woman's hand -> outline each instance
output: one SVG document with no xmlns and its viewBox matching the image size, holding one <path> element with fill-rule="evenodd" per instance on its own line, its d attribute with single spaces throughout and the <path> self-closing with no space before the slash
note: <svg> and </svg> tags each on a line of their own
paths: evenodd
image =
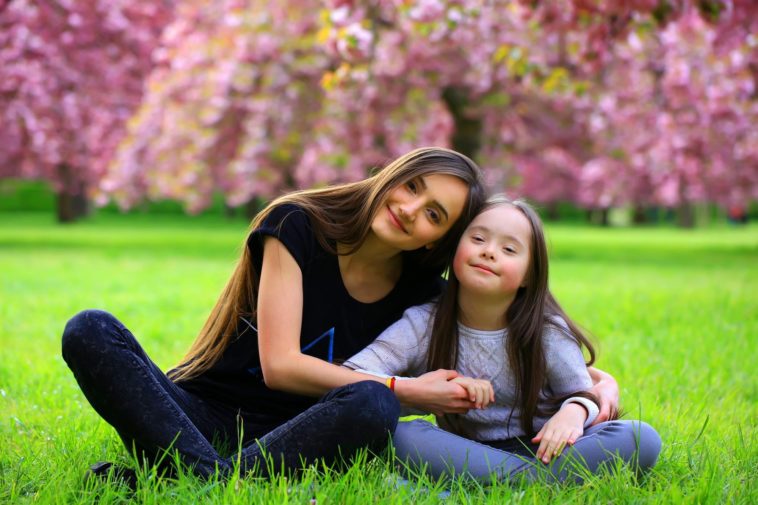
<svg viewBox="0 0 758 505">
<path fill-rule="evenodd" d="M 588 371 L 593 382 L 593 386 L 590 390 L 598 399 L 600 403 L 599 408 L 599 414 L 592 424 L 593 425 L 616 418 L 617 416 L 619 404 L 619 389 L 618 384 L 613 376 L 599 369 L 592 367 L 588 367 Z"/>
<path fill-rule="evenodd" d="M 558 457 L 567 445 L 573 445 L 583 433 L 583 425 L 587 418 L 587 412 L 580 404 L 568 403 L 552 416 L 532 440 L 532 443 L 540 443 L 535 457 L 547 465 L 553 457 Z"/>
<path fill-rule="evenodd" d="M 465 388 L 469 395 L 469 400 L 475 404 L 475 408 L 480 409 L 486 408 L 491 403 L 495 401 L 494 390 L 491 384 L 488 380 L 480 379 L 474 379 L 469 377 L 459 376 L 450 381 L 461 385 L 461 386 Z"/>
<path fill-rule="evenodd" d="M 476 406 L 471 400 L 468 391 L 461 385 L 453 381 L 459 374 L 453 370 L 440 369 L 422 375 L 418 378 L 395 381 L 395 392 L 402 404 L 418 408 L 436 415 L 441 415 L 445 413 L 455 413 L 464 414 Z"/>
</svg>

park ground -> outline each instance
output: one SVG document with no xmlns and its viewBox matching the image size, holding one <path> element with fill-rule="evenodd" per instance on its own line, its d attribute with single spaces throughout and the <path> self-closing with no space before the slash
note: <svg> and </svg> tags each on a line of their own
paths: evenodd
<svg viewBox="0 0 758 505">
<path fill-rule="evenodd" d="M 579 485 L 477 485 L 465 482 L 435 483 L 413 475 L 408 484 L 399 484 L 397 474 L 387 459 L 359 462 L 344 473 L 312 468 L 296 479 L 278 478 L 268 481 L 252 478 L 222 482 L 202 482 L 184 475 L 175 480 L 159 480 L 150 469 L 142 471 L 135 495 L 115 483 L 82 483 L 83 470 L 97 460 L 125 460 L 126 454 L 113 430 L 92 411 L 60 356 L 60 335 L 67 319 L 83 308 L 102 308 L 113 312 L 131 328 L 152 358 L 164 369 L 176 363 L 199 329 L 233 267 L 247 227 L 244 220 L 205 215 L 197 217 L 145 214 L 101 214 L 74 225 L 58 226 L 48 213 L 0 211 L 0 503 L 118 503 L 130 500 L 147 503 L 307 503 L 314 498 L 320 503 L 481 503 L 758 503 L 758 382 L 755 367 L 758 362 L 758 226 L 715 226 L 690 231 L 665 227 L 603 229 L 573 224 L 549 224 L 547 233 L 551 247 L 551 286 L 569 313 L 595 336 L 599 354 L 597 365 L 618 377 L 626 418 L 641 418 L 656 427 L 664 442 L 657 468 L 640 480 L 623 467 Z"/>
</svg>

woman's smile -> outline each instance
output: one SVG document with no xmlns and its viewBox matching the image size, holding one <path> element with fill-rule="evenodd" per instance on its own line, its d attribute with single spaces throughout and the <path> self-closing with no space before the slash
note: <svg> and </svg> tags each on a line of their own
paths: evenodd
<svg viewBox="0 0 758 505">
<path fill-rule="evenodd" d="M 405 234 L 409 234 L 409 232 L 403 224 L 399 217 L 393 212 L 389 205 L 387 205 L 388 212 L 390 221 L 393 225 Z"/>
</svg>

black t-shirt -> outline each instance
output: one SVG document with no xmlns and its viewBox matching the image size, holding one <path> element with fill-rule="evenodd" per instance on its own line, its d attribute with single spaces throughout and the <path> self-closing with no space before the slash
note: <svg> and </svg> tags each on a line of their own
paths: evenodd
<svg viewBox="0 0 758 505">
<path fill-rule="evenodd" d="M 442 282 L 439 271 L 432 271 L 416 265 L 404 264 L 400 280 L 387 296 L 375 303 L 362 303 L 352 298 L 344 287 L 336 256 L 323 249 L 312 231 L 310 219 L 304 210 L 294 205 L 282 205 L 272 211 L 265 221 L 248 237 L 248 245 L 258 273 L 262 264 L 264 236 L 272 236 L 281 241 L 296 261 L 302 271 L 303 287 L 303 310 L 301 332 L 301 349 L 303 353 L 331 362 L 338 363 L 347 359 L 370 343 L 386 328 L 401 317 L 405 309 L 426 302 L 439 293 Z M 258 351 L 257 332 L 253 321 L 240 320 L 237 335 L 214 366 L 197 377 L 180 383 L 183 388 L 210 400 L 237 409 L 249 420 L 274 427 L 304 411 L 316 402 L 315 398 L 269 389 L 263 381 Z"/>
</svg>

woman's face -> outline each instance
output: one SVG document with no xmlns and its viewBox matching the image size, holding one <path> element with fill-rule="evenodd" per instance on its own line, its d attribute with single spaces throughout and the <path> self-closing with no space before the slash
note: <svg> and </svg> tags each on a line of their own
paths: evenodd
<svg viewBox="0 0 758 505">
<path fill-rule="evenodd" d="M 376 236 L 386 244 L 404 251 L 409 251 L 432 245 L 446 234 L 462 213 L 468 194 L 469 189 L 466 183 L 457 177 L 445 174 L 425 174 L 412 179 L 390 190 L 371 224 L 371 229 Z"/>
</svg>

